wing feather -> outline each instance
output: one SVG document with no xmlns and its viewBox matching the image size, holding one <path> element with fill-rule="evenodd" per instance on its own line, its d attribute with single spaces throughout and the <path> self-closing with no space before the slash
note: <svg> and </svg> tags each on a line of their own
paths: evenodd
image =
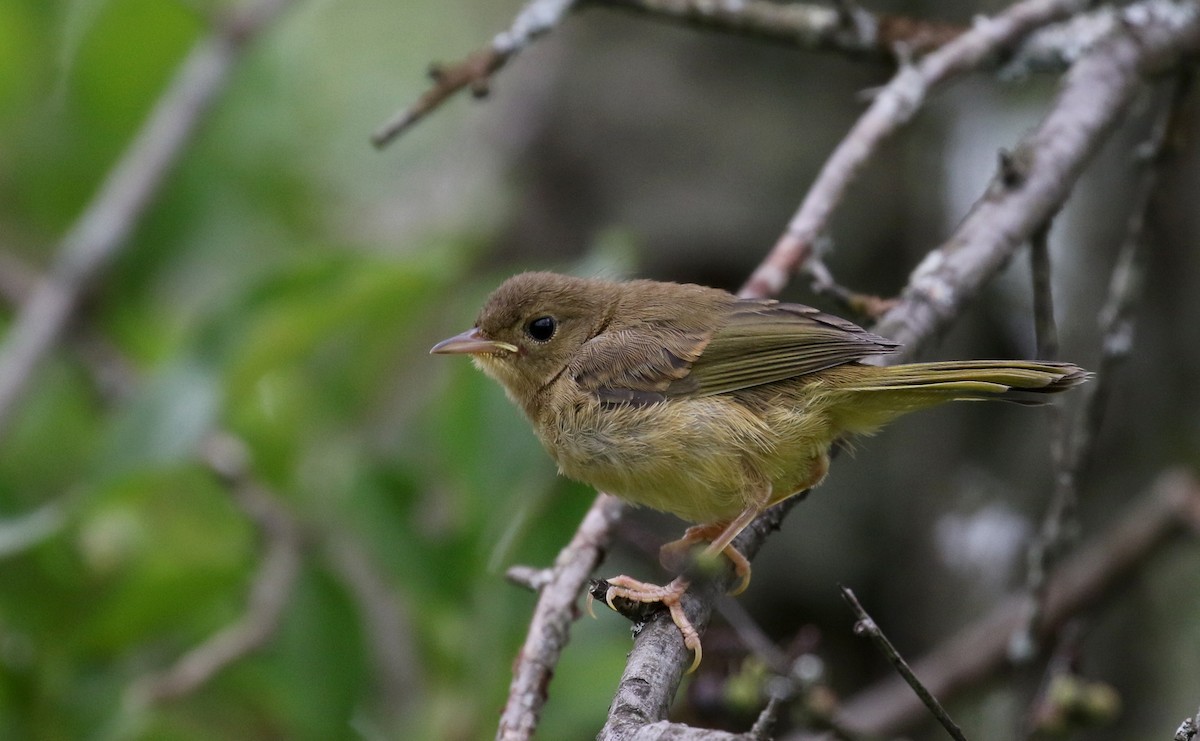
<svg viewBox="0 0 1200 741">
<path fill-rule="evenodd" d="M 700 327 L 703 312 L 680 311 L 678 303 L 659 317 L 625 329 L 607 328 L 585 343 L 569 371 L 580 386 L 594 393 L 604 404 L 657 404 L 671 397 L 710 396 L 801 376 L 870 356 L 893 352 L 899 344 L 869 332 L 848 321 L 803 305 L 729 297 L 728 303 L 719 310 L 716 330 Z"/>
</svg>

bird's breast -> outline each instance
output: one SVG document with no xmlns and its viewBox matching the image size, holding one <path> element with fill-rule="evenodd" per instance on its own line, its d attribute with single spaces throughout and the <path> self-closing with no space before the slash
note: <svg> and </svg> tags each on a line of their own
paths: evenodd
<svg viewBox="0 0 1200 741">
<path fill-rule="evenodd" d="M 745 506 L 747 500 L 769 484 L 761 465 L 770 458 L 774 447 L 771 431 L 764 421 L 729 397 L 675 398 L 651 405 L 604 405 L 583 391 L 544 411 L 537 425 L 539 436 L 564 474 L 639 505 L 673 513 L 696 523 L 734 518 Z"/>
</svg>

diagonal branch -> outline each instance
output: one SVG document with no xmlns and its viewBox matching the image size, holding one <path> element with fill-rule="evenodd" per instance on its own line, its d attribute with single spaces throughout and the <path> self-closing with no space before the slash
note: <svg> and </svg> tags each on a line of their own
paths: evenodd
<svg viewBox="0 0 1200 741">
<path fill-rule="evenodd" d="M 1052 108 L 1036 130 L 1017 145 L 1007 168 L 943 246 L 931 252 L 913 272 L 898 307 L 887 313 L 873 330 L 906 345 L 898 354 L 908 359 L 941 333 L 976 292 L 1047 219 L 1063 204 L 1083 168 L 1119 120 L 1140 87 L 1144 75 L 1159 73 L 1177 63 L 1180 55 L 1200 50 L 1200 7 L 1174 5 L 1175 13 L 1146 17 L 1141 23 L 1127 22 L 1068 71 Z"/>
<path fill-rule="evenodd" d="M 865 635 L 872 640 L 918 697 L 953 739 L 957 741 L 965 741 L 962 731 L 933 694 L 925 687 L 882 630 L 861 604 L 852 590 L 843 586 L 841 590 L 844 599 L 856 614 L 857 622 L 854 628 L 854 634 Z"/>
<path fill-rule="evenodd" d="M 521 10 L 508 30 L 495 36 L 490 45 L 471 54 L 465 59 L 453 64 L 432 66 L 429 73 L 434 83 L 417 101 L 384 124 L 372 135 L 371 141 L 378 148 L 384 147 L 441 105 L 459 91 L 469 87 L 478 98 L 486 95 L 491 76 L 538 37 L 547 33 L 561 22 L 578 0 L 530 0 Z"/>
<path fill-rule="evenodd" d="M 526 640 L 515 662 L 514 675 L 497 734 L 498 740 L 513 741 L 532 738 L 547 696 L 548 685 L 560 655 L 567 642 L 571 623 L 578 617 L 578 601 L 585 583 L 602 558 L 611 540 L 613 529 L 623 510 L 622 501 L 601 492 L 586 515 L 572 540 L 559 554 L 552 569 L 532 579 L 522 572 L 510 573 L 511 578 L 535 589 L 539 595 Z"/>
<path fill-rule="evenodd" d="M 168 87 L 91 202 L 64 237 L 52 268 L 21 308 L 0 348 L 0 439 L 10 424 L 15 406 L 42 361 L 56 344 L 87 290 L 96 278 L 118 255 L 217 98 L 247 42 L 264 29 L 286 4 L 287 0 L 255 0 L 229 15 L 210 33 L 195 44 Z"/>
</svg>

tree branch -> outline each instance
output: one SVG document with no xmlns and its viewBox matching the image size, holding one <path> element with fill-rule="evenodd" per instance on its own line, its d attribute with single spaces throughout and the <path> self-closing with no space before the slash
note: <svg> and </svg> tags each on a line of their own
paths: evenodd
<svg viewBox="0 0 1200 741">
<path fill-rule="evenodd" d="M 538 591 L 539 595 L 526 640 L 516 660 L 507 702 L 500 719 L 497 738 L 503 741 L 517 741 L 532 737 L 546 700 L 549 682 L 562 651 L 568 641 L 570 625 L 579 615 L 577 602 L 591 573 L 599 564 L 611 540 L 613 529 L 623 510 L 622 501 L 601 492 L 588 511 L 571 541 L 559 554 L 552 569 L 530 578 L 526 570 L 510 570 L 510 577 Z"/>
<path fill-rule="evenodd" d="M 952 77 L 974 69 L 1014 45 L 1030 31 L 1080 9 L 1086 4 L 1083 0 L 1024 0 L 991 19 L 978 21 L 972 28 L 913 65 L 903 66 L 891 82 L 877 94 L 871 105 L 827 160 L 783 234 L 743 287 L 741 294 L 750 298 L 778 295 L 793 274 L 813 253 L 816 242 L 827 227 L 834 211 L 841 203 L 849 187 L 884 141 L 915 116 L 932 90 Z"/>
<path fill-rule="evenodd" d="M 1120 118 L 1140 86 L 1143 75 L 1158 73 L 1176 63 L 1180 54 L 1195 53 L 1200 46 L 1200 10 L 1192 5 L 1175 6 L 1178 12 L 1152 17 L 1139 24 L 1128 21 L 1068 71 L 1052 109 L 1036 130 L 1019 143 L 1012 156 L 1012 170 L 996 180 L 944 246 L 931 252 L 913 272 L 898 307 L 887 313 L 873 331 L 905 344 L 899 354 L 909 358 L 940 334 L 985 280 L 991 277 L 1047 218 L 1061 207 L 1084 166 Z"/>
<path fill-rule="evenodd" d="M 459 91 L 469 87 L 477 98 L 487 94 L 491 76 L 536 39 L 548 32 L 559 24 L 579 0 L 530 0 L 517 15 L 510 29 L 497 35 L 489 46 L 475 52 L 459 62 L 447 65 L 435 65 L 430 68 L 430 76 L 434 83 L 417 101 L 380 127 L 370 138 L 375 147 L 383 148 Z"/>
</svg>

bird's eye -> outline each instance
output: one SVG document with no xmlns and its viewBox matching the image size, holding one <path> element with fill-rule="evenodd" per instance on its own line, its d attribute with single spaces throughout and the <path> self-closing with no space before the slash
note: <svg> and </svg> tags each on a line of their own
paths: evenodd
<svg viewBox="0 0 1200 741">
<path fill-rule="evenodd" d="M 548 342 L 553 336 L 557 327 L 557 323 L 554 318 L 547 316 L 543 316 L 534 319 L 529 322 L 526 328 L 527 334 L 534 340 L 538 342 Z"/>
</svg>

